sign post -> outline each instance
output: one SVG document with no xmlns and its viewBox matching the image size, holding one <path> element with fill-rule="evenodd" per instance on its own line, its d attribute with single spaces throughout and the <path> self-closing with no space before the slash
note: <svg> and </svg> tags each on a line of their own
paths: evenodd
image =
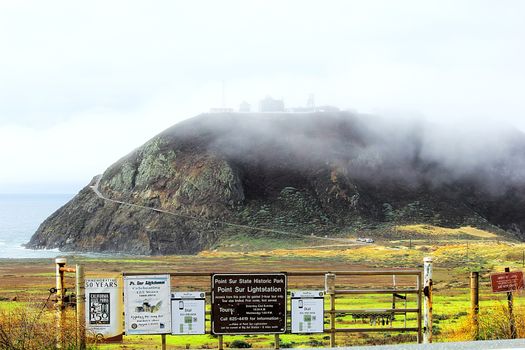
<svg viewBox="0 0 525 350">
<path fill-rule="evenodd" d="M 491 275 L 491 279 L 492 291 L 496 293 L 502 292 L 506 292 L 507 296 L 509 315 L 509 322 L 511 337 L 513 339 L 517 338 L 517 334 L 513 312 L 513 292 L 524 289 L 523 272 L 519 271 L 514 272 L 510 272 L 510 268 L 506 267 L 504 273 L 497 273 Z"/>
<path fill-rule="evenodd" d="M 283 273 L 258 273 L 254 274 L 212 274 L 212 333 L 217 335 L 226 334 L 278 334 L 285 333 L 286 329 L 287 276 Z"/>
<path fill-rule="evenodd" d="M 124 276 L 124 283 L 125 319 L 125 327 L 126 334 L 164 334 L 171 333 L 171 314 L 170 305 L 171 301 L 170 284 L 170 275 L 136 275 L 134 276 Z"/>
<path fill-rule="evenodd" d="M 291 293 L 291 333 L 324 333 L 324 291 L 297 291 Z"/>
</svg>

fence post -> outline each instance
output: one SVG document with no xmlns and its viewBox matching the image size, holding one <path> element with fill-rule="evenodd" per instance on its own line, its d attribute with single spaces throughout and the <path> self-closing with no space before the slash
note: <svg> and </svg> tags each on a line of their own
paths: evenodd
<svg viewBox="0 0 525 350">
<path fill-rule="evenodd" d="M 473 328 L 474 329 L 473 333 L 474 340 L 477 340 L 479 335 L 479 272 L 471 272 L 470 277 L 470 288 L 471 294 L 470 292 L 471 304 L 471 317 Z"/>
<path fill-rule="evenodd" d="M 424 290 L 423 288 L 425 298 L 424 299 L 424 324 L 423 343 L 432 343 L 432 283 L 432 257 L 425 257 L 424 260 Z"/>
<path fill-rule="evenodd" d="M 65 326 L 65 312 L 64 297 L 65 293 L 64 278 L 64 272 L 61 268 L 65 266 L 67 262 L 67 258 L 55 258 L 56 270 L 56 294 L 57 298 L 56 307 L 57 314 L 56 315 L 57 322 L 56 325 L 57 329 L 56 340 L 56 344 L 59 349 L 63 347 L 64 340 L 63 333 Z"/>
<path fill-rule="evenodd" d="M 325 276 L 325 288 L 326 294 L 330 295 L 330 347 L 336 347 L 335 338 L 335 281 L 336 275 L 332 273 L 326 273 Z"/>
<path fill-rule="evenodd" d="M 84 271 L 83 266 L 76 264 L 76 307 L 77 329 L 76 328 L 77 336 L 77 340 L 79 343 L 79 350 L 86 350 L 85 314 L 85 284 Z"/>
<path fill-rule="evenodd" d="M 224 349 L 223 344 L 223 335 L 218 335 L 218 350 L 222 350 Z"/>
<path fill-rule="evenodd" d="M 515 339 L 517 338 L 517 334 L 515 325 L 515 321 L 513 313 L 513 293 L 511 292 L 507 292 L 507 297 L 509 313 L 509 320 L 511 335 L 511 339 Z M 510 268 L 506 266 L 505 271 L 506 273 L 510 272 Z"/>
</svg>

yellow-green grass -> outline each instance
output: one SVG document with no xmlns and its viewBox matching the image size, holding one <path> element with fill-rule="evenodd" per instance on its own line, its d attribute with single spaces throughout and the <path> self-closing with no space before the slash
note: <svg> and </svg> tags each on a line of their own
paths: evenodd
<svg viewBox="0 0 525 350">
<path fill-rule="evenodd" d="M 423 257 L 431 255 L 434 259 L 434 324 L 439 332 L 434 335 L 434 341 L 450 341 L 449 331 L 456 329 L 459 324 L 467 319 L 470 304 L 468 284 L 470 270 L 481 270 L 481 309 L 499 308 L 506 303 L 505 294 L 492 294 L 488 282 L 490 273 L 502 271 L 507 266 L 513 270 L 521 269 L 524 244 L 477 240 L 455 242 L 420 240 L 410 250 L 407 246 L 365 245 L 351 248 L 327 249 L 270 249 L 243 253 L 211 251 L 192 256 L 147 257 L 106 259 L 70 257 L 67 265 L 83 264 L 88 275 L 108 275 L 117 271 L 132 272 L 140 271 L 157 272 L 197 271 L 210 272 L 221 270 L 241 271 L 342 270 L 390 268 L 400 267 L 411 268 L 421 268 Z M 24 264 L 20 261 L 7 263 L 0 267 L 2 275 L 12 280 L 0 283 L 0 296 L 10 297 L 18 295 L 18 288 L 28 289 L 22 293 L 32 299 L 40 290 L 42 302 L 48 295 L 47 289 L 54 284 L 54 265 L 49 261 L 31 265 L 18 275 Z M 337 309 L 388 308 L 391 304 L 391 295 L 362 295 L 357 297 L 336 298 Z M 381 342 L 416 341 L 413 332 L 405 338 L 387 337 L 383 334 L 337 334 L 337 345 L 352 345 Z M 196 336 L 168 336 L 168 344 L 173 348 L 185 348 L 188 343 L 191 348 L 217 347 L 217 339 L 209 335 Z M 160 336 L 127 336 L 121 345 L 100 345 L 104 349 L 144 349 L 160 347 Z M 297 347 L 328 345 L 327 334 L 313 335 L 298 335 L 286 334 L 281 337 L 282 341 Z M 392 287 L 393 281 L 390 277 L 380 279 L 374 277 L 370 280 L 338 277 L 336 282 L 339 287 Z M 272 335 L 224 337 L 227 344 L 236 339 L 244 340 L 256 347 L 270 347 L 274 340 Z M 172 287 L 177 290 L 183 290 L 189 286 L 209 289 L 209 278 L 183 280 L 178 277 L 172 280 Z M 298 280 L 290 277 L 288 289 L 323 288 L 324 280 L 322 276 L 315 279 Z M 356 327 L 367 326 L 354 321 L 351 315 L 337 315 L 337 327 Z M 525 298 L 516 293 L 515 300 L 516 306 L 525 305 Z M 13 302 L 0 302 L 0 308 L 15 308 Z M 409 314 L 407 321 L 408 326 L 415 325 L 415 314 Z M 415 298 L 411 295 L 407 307 L 415 307 Z M 396 326 L 403 325 L 403 317 L 399 315 Z M 15 283 L 24 283 L 23 287 L 12 288 Z M 395 307 L 403 307 L 404 303 L 399 299 Z M 67 286 L 72 289 L 72 274 Z M 398 285 L 405 283 L 399 276 Z M 30 281 L 39 281 L 40 285 L 35 284 Z M 327 297 L 325 308 L 329 309 Z"/>
<path fill-rule="evenodd" d="M 495 238 L 498 236 L 491 232 L 473 227 L 469 226 L 466 226 L 458 228 L 449 228 L 425 224 L 417 224 L 415 225 L 401 225 L 395 226 L 396 230 L 404 232 L 410 232 L 415 233 L 420 235 L 433 236 L 450 236 L 467 235 L 480 238 Z"/>
</svg>

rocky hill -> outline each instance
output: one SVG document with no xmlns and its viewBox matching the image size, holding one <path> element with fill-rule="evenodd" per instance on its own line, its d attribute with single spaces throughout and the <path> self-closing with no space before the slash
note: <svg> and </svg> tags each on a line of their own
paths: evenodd
<svg viewBox="0 0 525 350">
<path fill-rule="evenodd" d="M 497 227 L 519 238 L 525 230 L 525 215 L 522 209 L 525 203 L 525 136 L 518 131 L 505 130 L 491 137 L 469 135 L 468 130 L 451 132 L 426 123 L 390 120 L 345 112 L 300 114 L 254 113 L 204 114 L 180 123 L 164 131 L 108 168 L 97 182 L 97 177 L 68 203 L 43 222 L 28 244 L 32 248 L 59 248 L 66 251 L 122 252 L 136 254 L 164 254 L 193 253 L 212 247 L 222 240 L 238 233 L 260 237 L 284 237 L 286 232 L 304 235 L 340 236 L 373 227 L 412 223 L 424 223 L 448 227 L 471 225 L 479 227 Z M 92 187 L 97 188 L 102 196 L 113 201 L 100 198 Z M 164 212 L 144 208 L 156 208 Z"/>
</svg>

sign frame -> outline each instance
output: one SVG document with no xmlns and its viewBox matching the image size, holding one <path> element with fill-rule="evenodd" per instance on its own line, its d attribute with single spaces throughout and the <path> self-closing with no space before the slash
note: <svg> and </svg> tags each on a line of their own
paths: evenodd
<svg viewBox="0 0 525 350">
<path fill-rule="evenodd" d="M 206 305 L 205 300 L 206 292 L 171 292 L 171 329 L 172 327 L 171 335 L 201 335 L 206 334 Z M 199 332 L 187 332 L 177 331 L 177 325 L 183 325 L 189 322 L 174 322 L 177 320 L 177 316 L 186 318 L 191 316 L 183 315 L 180 310 L 185 309 L 185 311 L 189 302 L 191 308 L 187 312 L 195 311 L 197 315 L 193 317 L 198 325 Z M 177 306 L 173 305 L 177 303 Z"/>
<path fill-rule="evenodd" d="M 267 273 L 261 272 L 256 273 L 213 273 L 211 276 L 211 334 L 218 335 L 236 335 L 259 334 L 285 334 L 287 330 L 287 326 L 288 286 L 288 277 L 286 272 L 271 272 Z M 216 296 L 215 289 L 216 285 L 215 280 L 218 277 L 229 277 L 232 276 L 236 277 L 255 278 L 259 277 L 262 278 L 268 277 L 275 278 L 282 278 L 284 281 L 284 287 L 281 295 L 283 300 L 282 304 L 275 304 L 282 307 L 282 314 L 280 326 L 281 326 L 279 331 L 264 330 L 258 331 L 252 331 L 239 329 L 230 331 L 224 331 L 216 330 L 217 320 L 219 316 L 216 311 Z"/>
<path fill-rule="evenodd" d="M 85 316 L 86 332 L 95 334 L 98 339 L 103 339 L 108 341 L 122 338 L 124 318 L 123 315 L 124 306 L 122 298 L 123 288 L 123 280 L 121 274 L 109 276 L 94 276 L 86 277 L 84 282 L 86 303 L 85 304 Z M 95 318 L 99 318 L 98 322 Z"/>
<path fill-rule="evenodd" d="M 491 281 L 492 293 L 506 293 L 519 291 L 524 289 L 524 280 L 522 271 L 512 271 L 514 272 L 509 272 L 495 273 L 490 275 Z"/>
<path fill-rule="evenodd" d="M 124 295 L 125 325 L 124 330 L 126 335 L 158 335 L 171 333 L 171 276 L 168 274 L 158 274 L 154 275 L 124 275 Z M 144 313 L 146 317 L 148 313 L 153 313 L 156 311 L 148 311 L 143 308 L 150 308 L 154 310 L 157 306 L 162 311 L 162 319 L 165 325 L 159 321 L 159 328 L 134 329 L 132 325 L 139 322 L 133 322 L 132 316 L 138 313 Z M 153 297 L 153 291 L 149 292 L 146 296 L 142 296 L 133 289 L 139 290 L 138 286 L 157 284 L 156 282 L 149 283 L 145 282 L 140 283 L 139 280 L 163 280 L 163 290 L 158 292 L 158 298 Z M 160 299 L 159 301 L 165 302 L 166 306 L 159 302 L 151 304 L 149 300 L 147 300 L 153 298 L 155 300 Z M 138 298 L 143 300 L 143 305 L 137 305 Z M 133 306 L 135 307 L 135 311 L 131 311 Z M 136 305 L 130 305 L 133 301 Z M 139 311 L 139 307 L 144 309 Z M 146 290 L 142 293 L 148 293 Z M 134 293 L 137 295 L 132 295 Z M 168 309 L 163 309 L 163 307 Z"/>
<path fill-rule="evenodd" d="M 291 334 L 319 334 L 325 332 L 324 325 L 324 313 L 325 309 L 324 304 L 326 294 L 324 290 L 300 290 L 291 292 Z M 307 306 L 313 308 L 312 312 L 308 314 L 313 314 L 320 318 L 316 319 L 316 323 L 320 323 L 319 328 L 317 329 L 312 329 L 302 330 L 301 328 L 300 321 L 296 318 L 305 314 L 300 313 L 300 309 Z M 299 312 L 299 314 L 295 313 Z"/>
</svg>

